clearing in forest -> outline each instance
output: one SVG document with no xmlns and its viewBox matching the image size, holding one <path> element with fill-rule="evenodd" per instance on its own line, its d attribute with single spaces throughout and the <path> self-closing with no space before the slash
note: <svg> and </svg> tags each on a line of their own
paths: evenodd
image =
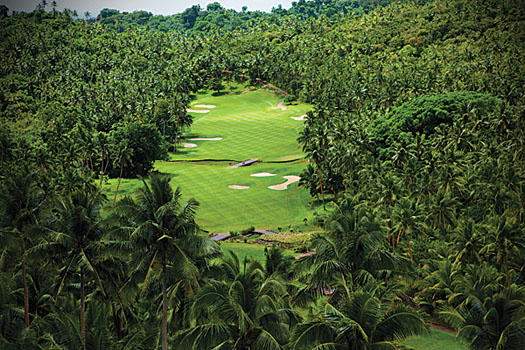
<svg viewBox="0 0 525 350">
<path fill-rule="evenodd" d="M 283 185 L 284 177 L 291 175 L 299 176 L 306 165 L 300 146 L 296 140 L 303 125 L 290 117 L 302 116 L 313 107 L 306 104 L 286 105 L 287 109 L 275 108 L 283 97 L 267 90 L 236 91 L 218 96 L 204 94 L 197 96 L 191 105 L 192 110 L 198 106 L 211 108 L 205 113 L 195 113 L 192 127 L 181 142 L 190 141 L 198 147 L 179 147 L 176 153 L 170 155 L 170 161 L 156 161 L 155 170 L 172 176 L 172 186 L 181 188 L 184 200 L 193 197 L 201 203 L 196 218 L 202 228 L 211 231 L 241 230 L 253 226 L 258 229 L 272 229 L 294 227 L 304 228 L 304 218 L 311 219 L 313 213 L 308 192 L 296 183 L 289 183 L 286 189 L 276 191 L 269 189 L 270 186 Z M 133 193 L 126 188 L 127 184 L 134 190 L 139 187 L 136 179 L 128 179 L 121 185 L 122 195 Z M 251 159 L 258 159 L 256 163 L 235 168 L 229 166 Z M 117 179 L 111 179 L 106 186 L 107 191 L 114 191 Z M 276 174 L 274 176 L 251 176 L 260 173 Z"/>
</svg>

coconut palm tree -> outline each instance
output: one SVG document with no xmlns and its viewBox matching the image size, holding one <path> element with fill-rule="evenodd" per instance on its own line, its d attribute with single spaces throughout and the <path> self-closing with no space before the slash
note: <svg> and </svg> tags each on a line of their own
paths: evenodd
<svg viewBox="0 0 525 350">
<path fill-rule="evenodd" d="M 287 284 L 276 275 L 267 276 L 262 267 L 258 262 L 245 259 L 241 265 L 235 253 L 231 252 L 219 262 L 217 279 L 212 279 L 196 293 L 191 309 L 195 322 L 194 326 L 181 332 L 178 336 L 178 342 L 182 348 L 199 350 L 212 349 L 284 349 L 284 345 L 288 342 L 292 327 L 300 321 L 300 314 L 290 307 L 290 296 L 287 291 Z"/>
<path fill-rule="evenodd" d="M 505 270 L 508 287 L 510 291 L 511 285 L 509 270 L 509 259 L 514 256 L 519 257 L 525 246 L 525 239 L 523 235 L 523 230 L 518 224 L 514 223 L 508 218 L 504 216 L 499 216 L 491 218 L 491 223 L 488 229 L 487 235 L 485 236 L 486 242 L 480 253 L 490 257 L 495 257 L 496 263 L 502 264 Z"/>
<path fill-rule="evenodd" d="M 331 295 L 332 299 L 337 299 L 340 292 L 346 294 L 346 286 L 350 281 L 362 285 L 375 280 L 385 273 L 399 268 L 403 263 L 404 259 L 393 255 L 386 247 L 386 240 L 381 226 L 374 215 L 369 213 L 363 208 L 353 210 L 351 201 L 345 201 L 334 209 L 326 227 L 329 231 L 327 235 L 316 235 L 312 238 L 311 247 L 317 253 L 299 259 L 296 267 L 297 272 L 305 277 L 306 285 L 299 289 L 295 297 L 296 302 L 314 301 L 321 293 Z"/>
<path fill-rule="evenodd" d="M 96 263 L 96 259 L 101 248 L 100 240 L 104 232 L 104 228 L 101 223 L 100 212 L 101 206 L 105 198 L 99 190 L 94 190 L 90 185 L 91 190 L 78 190 L 70 194 L 57 199 L 50 211 L 46 213 L 44 220 L 44 226 L 47 236 L 42 243 L 36 244 L 30 252 L 36 256 L 53 256 L 61 264 L 58 279 L 56 283 L 57 289 L 57 297 L 60 295 L 66 284 L 67 279 L 72 276 L 78 276 L 80 284 L 80 336 L 82 347 L 86 349 L 86 328 L 85 321 L 86 299 L 85 287 L 87 274 L 92 273 L 100 289 L 101 293 L 105 295 L 105 291 L 101 281 Z"/>
<path fill-rule="evenodd" d="M 142 280 L 142 290 L 145 291 L 160 272 L 162 300 L 162 321 L 161 332 L 162 346 L 164 350 L 168 349 L 167 334 L 168 310 L 168 281 L 169 275 L 174 275 L 177 280 L 190 280 L 194 286 L 199 278 L 199 272 L 195 264 L 195 259 L 216 254 L 217 249 L 215 244 L 206 237 L 199 235 L 199 228 L 194 219 L 199 203 L 192 198 L 182 205 L 180 189 L 172 190 L 169 177 L 157 175 L 151 177 L 151 181 L 149 185 L 144 181 L 144 187 L 140 189 L 136 199 L 126 197 L 117 203 L 117 209 L 121 215 L 126 215 L 129 219 L 128 226 L 124 228 L 129 231 L 129 242 L 133 248 L 132 259 L 135 265 L 127 284 L 138 285 Z"/>
<path fill-rule="evenodd" d="M 33 174 L 26 169 L 17 173 L 14 172 L 5 178 L 0 189 L 0 239 L 1 245 L 12 252 L 16 252 L 20 257 L 21 271 L 24 293 L 24 319 L 26 328 L 30 326 L 29 311 L 29 296 L 26 271 L 26 254 L 27 246 L 30 241 L 29 236 L 31 225 L 35 224 L 40 211 L 43 205 L 45 197 L 35 181 L 35 174 Z"/>
<path fill-rule="evenodd" d="M 393 220 L 395 223 L 394 229 L 397 230 L 397 240 L 396 244 L 398 244 L 403 235 L 407 237 L 408 248 L 411 262 L 413 262 L 413 259 L 410 241 L 411 237 L 410 236 L 419 232 L 419 228 L 421 225 L 422 219 L 421 210 L 418 202 L 403 197 L 394 207 L 393 216 Z"/>
<path fill-rule="evenodd" d="M 393 304 L 384 302 L 372 292 L 360 291 L 341 301 L 339 307 L 327 303 L 322 313 L 313 319 L 298 325 L 294 330 L 289 347 L 294 350 L 321 349 L 350 349 L 354 350 L 383 349 L 397 349 L 394 340 L 403 339 L 411 335 L 424 333 L 426 328 L 423 318 L 416 310 L 401 304 Z"/>
<path fill-rule="evenodd" d="M 463 339 L 470 344 L 470 348 L 476 350 L 504 349 L 507 350 L 522 349 L 525 341 L 525 289 L 521 287 L 519 288 L 512 288 L 507 291 L 501 290 L 483 299 L 473 298 L 462 304 L 459 308 L 455 309 L 451 307 L 445 308 L 440 312 L 440 316 L 451 325 L 458 329 L 458 337 Z"/>
</svg>

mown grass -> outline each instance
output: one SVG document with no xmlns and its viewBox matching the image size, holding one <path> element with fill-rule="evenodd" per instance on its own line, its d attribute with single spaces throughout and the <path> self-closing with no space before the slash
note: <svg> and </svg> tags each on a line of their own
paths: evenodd
<svg viewBox="0 0 525 350">
<path fill-rule="evenodd" d="M 310 208 L 310 198 L 307 191 L 298 187 L 298 183 L 290 184 L 287 190 L 281 191 L 269 190 L 268 186 L 283 183 L 285 175 L 300 175 L 305 166 L 304 156 L 296 140 L 304 122 L 290 118 L 304 114 L 311 109 L 311 105 L 299 104 L 290 106 L 284 111 L 276 107 L 283 97 L 266 90 L 240 90 L 229 94 L 214 96 L 209 93 L 197 96 L 191 105 L 193 109 L 204 109 L 193 106 L 201 104 L 209 104 L 217 106 L 205 114 L 194 114 L 194 123 L 182 142 L 197 143 L 197 148 L 181 148 L 174 154 L 170 154 L 171 161 L 156 161 L 155 170 L 172 177 L 171 184 L 175 187 L 180 187 L 185 200 L 193 197 L 201 203 L 195 220 L 207 231 L 237 231 L 253 226 L 257 229 L 266 229 L 275 230 L 281 227 L 302 227 L 304 218 L 311 219 L 315 208 Z M 137 179 L 123 179 L 118 196 L 131 195 L 143 184 Z M 246 167 L 230 168 L 229 163 L 255 158 L 263 161 Z M 108 196 L 112 198 L 118 179 L 110 179 L 105 186 Z M 194 137 L 222 137 L 221 141 L 189 141 Z M 272 177 L 258 178 L 249 175 L 259 172 L 269 172 L 277 175 Z M 231 190 L 228 185 L 238 185 L 251 186 L 246 190 Z M 212 161 L 193 162 L 189 160 L 210 160 Z M 231 159 L 231 161 L 213 161 L 220 159 Z M 277 163 L 267 162 L 281 161 Z"/>
<path fill-rule="evenodd" d="M 403 346 L 403 349 L 410 350 L 468 350 L 469 348 L 467 345 L 457 340 L 455 335 L 451 333 L 444 331 L 435 329 L 431 329 L 429 336 L 413 336 L 406 339 L 399 344 Z"/>
<path fill-rule="evenodd" d="M 236 93 L 220 96 L 207 96 L 199 98 L 193 102 L 191 109 L 202 109 L 192 107 L 199 104 L 207 104 L 216 105 L 209 113 L 203 114 L 191 113 L 194 117 L 194 122 L 189 133 L 186 134 L 186 139 L 197 137 L 223 137 L 221 141 L 187 141 L 198 145 L 197 148 L 180 149 L 176 154 L 172 155 L 172 159 L 215 159 L 219 158 L 241 160 L 256 158 L 266 161 L 275 160 L 285 157 L 303 155 L 299 145 L 296 140 L 302 127 L 302 121 L 297 121 L 291 118 L 304 114 L 311 109 L 311 105 L 301 104 L 287 106 L 287 110 L 281 110 L 276 106 L 284 98 L 265 90 L 256 90 L 254 91 L 241 91 Z"/>
<path fill-rule="evenodd" d="M 258 244 L 252 244 L 232 242 L 221 242 L 220 245 L 223 252 L 232 251 L 237 254 L 240 262 L 242 262 L 246 257 L 250 257 L 254 259 L 260 263 L 264 266 L 266 259 L 264 250 L 266 246 Z"/>
</svg>

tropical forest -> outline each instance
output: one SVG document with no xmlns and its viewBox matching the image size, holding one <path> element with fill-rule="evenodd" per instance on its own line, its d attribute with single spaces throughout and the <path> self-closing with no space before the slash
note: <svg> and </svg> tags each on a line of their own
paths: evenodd
<svg viewBox="0 0 525 350">
<path fill-rule="evenodd" d="M 288 9 L 277 4 L 269 11 L 228 9 L 218 2 L 192 6 L 172 16 L 107 8 L 95 14 L 59 9 L 56 2 L 41 1 L 32 12 L 13 11 L 0 3 L 0 349 L 293 350 L 522 350 L 525 343 L 525 7 L 522 0 L 297 0 Z"/>
</svg>

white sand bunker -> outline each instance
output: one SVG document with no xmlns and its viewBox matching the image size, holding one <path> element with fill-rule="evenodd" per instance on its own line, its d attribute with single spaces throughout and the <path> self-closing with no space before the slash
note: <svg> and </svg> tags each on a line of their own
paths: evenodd
<svg viewBox="0 0 525 350">
<path fill-rule="evenodd" d="M 185 148 L 192 148 L 197 147 L 197 144 L 189 143 L 178 143 L 178 145 L 180 145 L 184 147 Z"/>
<path fill-rule="evenodd" d="M 307 115 L 303 115 L 299 117 L 291 117 L 292 119 L 297 120 L 305 120 L 307 119 Z"/>
<path fill-rule="evenodd" d="M 287 107 L 283 105 L 284 101 L 282 101 L 278 103 L 277 107 L 281 109 L 282 110 L 286 110 L 287 108 Z"/>
<path fill-rule="evenodd" d="M 203 104 L 198 104 L 200 105 L 196 105 L 193 107 L 202 108 L 214 108 L 217 106 L 213 105 Z"/>
<path fill-rule="evenodd" d="M 195 141 L 217 141 L 222 140 L 222 137 L 216 137 L 214 138 L 191 138 L 188 140 Z"/>
<path fill-rule="evenodd" d="M 248 189 L 251 187 L 249 186 L 233 185 L 232 185 L 227 186 L 231 189 L 236 189 L 240 190 L 244 189 Z"/>
<path fill-rule="evenodd" d="M 274 174 L 266 172 L 261 172 L 263 173 L 258 173 L 252 174 L 249 176 L 256 177 L 268 177 L 277 175 L 275 174 Z"/>
<path fill-rule="evenodd" d="M 189 113 L 207 113 L 211 111 L 209 110 L 205 110 L 207 109 L 202 110 L 198 110 L 188 109 L 186 111 Z"/>
<path fill-rule="evenodd" d="M 283 190 L 287 189 L 288 185 L 289 185 L 296 182 L 300 180 L 300 177 L 298 176 L 291 175 L 287 176 L 284 176 L 282 177 L 288 180 L 284 183 L 276 185 L 268 186 L 269 189 L 276 190 Z"/>
</svg>

